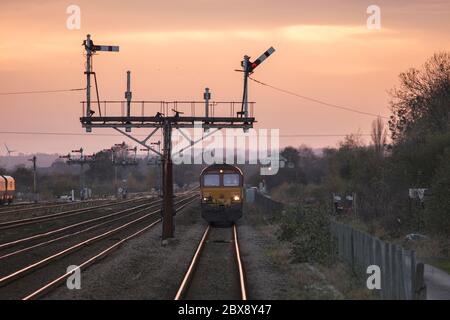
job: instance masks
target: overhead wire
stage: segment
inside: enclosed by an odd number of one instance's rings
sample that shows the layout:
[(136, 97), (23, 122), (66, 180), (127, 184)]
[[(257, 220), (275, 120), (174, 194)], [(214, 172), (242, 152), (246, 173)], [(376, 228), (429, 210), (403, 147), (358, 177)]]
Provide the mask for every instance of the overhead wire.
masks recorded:
[(0, 92), (0, 95), (11, 95), (30, 94), (50, 93), (69, 92), (86, 90), (86, 88), (73, 88), (71, 89), (65, 89), (49, 90), (45, 90), (27, 91), (7, 92)]
[[(0, 131), (0, 134), (26, 135), (44, 135), (67, 136), (88, 136), (86, 135), (95, 136), (116, 137), (120, 137), (123, 135), (119, 134), (95, 133), (86, 133), (64, 132), (52, 132), (32, 131), (34, 132), (28, 131)], [(293, 137), (344, 137), (349, 134), (304, 134), (300, 133), (298, 134), (282, 134), (278, 136), (288, 138)], [(357, 135), (366, 136), (371, 136), (367, 133), (360, 133)], [(145, 137), (148, 135), (142, 134), (135, 135)], [(162, 136), (157, 134), (154, 136)]]
[(387, 119), (389, 119), (389, 117), (383, 116), (368, 112), (361, 111), (350, 107), (334, 104), (330, 103), (314, 98), (303, 95), (287, 90), (266, 83), (253, 78), (249, 76), (249, 79), (263, 86), (266, 86), (278, 91), (306, 100), (323, 105), (334, 108), (360, 114), (365, 115)]

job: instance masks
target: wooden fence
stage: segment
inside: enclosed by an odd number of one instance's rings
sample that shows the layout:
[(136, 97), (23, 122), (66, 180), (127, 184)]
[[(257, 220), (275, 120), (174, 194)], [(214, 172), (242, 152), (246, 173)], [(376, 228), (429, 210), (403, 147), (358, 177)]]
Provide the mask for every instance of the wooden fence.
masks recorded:
[(346, 225), (332, 221), (331, 224), (331, 231), (336, 241), (337, 254), (344, 260), (357, 272), (370, 276), (366, 272), (368, 266), (373, 265), (379, 266), (381, 273), (381, 289), (379, 290), (380, 298), (392, 300), (419, 300), (426, 299), (426, 290), (423, 273), (424, 273), (424, 264), (416, 262), (415, 252), (411, 250), (406, 250), (394, 244), (384, 242), (377, 238)]

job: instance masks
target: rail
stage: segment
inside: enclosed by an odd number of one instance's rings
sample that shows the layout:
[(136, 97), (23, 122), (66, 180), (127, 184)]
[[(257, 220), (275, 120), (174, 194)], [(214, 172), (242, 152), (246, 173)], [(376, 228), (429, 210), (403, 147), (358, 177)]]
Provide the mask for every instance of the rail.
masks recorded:
[[(157, 220), (153, 221), (137, 231), (126, 237), (118, 241), (104, 250), (88, 259), (78, 265), (78, 269), (84, 269), (88, 267), (94, 263), (101, 260), (110, 253), (112, 252), (124, 243), (140, 235), (144, 232), (153, 227), (163, 220), (159, 217)], [(47, 293), (58, 286), (62, 282), (72, 275), (76, 270), (72, 270), (55, 279), (51, 281), (34, 291), (26, 295), (22, 300), (28, 300), (35, 299)], [(193, 196), (180, 200), (176, 204), (176, 212), (181, 210), (194, 201), (197, 200), (197, 196)], [(115, 229), (107, 232), (118, 232), (116, 231), (124, 228), (124, 227), (142, 220), (145, 217), (152, 216), (160, 211), (153, 211), (137, 219), (130, 222), (125, 225)]]
[[(187, 294), (191, 283), (197, 268), (209, 236), (211, 230), (211, 226), (209, 224), (203, 234), (198, 246), (192, 258), (188, 268), (179, 287), (175, 296), (174, 300), (180, 300), (184, 298)], [(233, 246), (238, 273), (240, 293), (241, 300), (247, 300), (248, 295), (247, 294), (245, 275), (242, 261), (240, 253), (240, 248), (239, 246), (237, 229), (236, 225), (233, 225)], [(221, 254), (218, 251), (217, 254)]]

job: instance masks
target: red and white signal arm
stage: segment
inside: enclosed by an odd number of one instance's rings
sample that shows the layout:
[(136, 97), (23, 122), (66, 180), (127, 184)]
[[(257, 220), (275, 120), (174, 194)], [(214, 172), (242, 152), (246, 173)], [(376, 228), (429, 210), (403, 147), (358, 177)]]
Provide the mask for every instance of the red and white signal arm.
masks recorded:
[(249, 70), (249, 72), (251, 72), (259, 65), (276, 50), (272, 47), (271, 47), (266, 51), (257, 59), (254, 62), (250, 63)]
[(107, 51), (118, 52), (119, 50), (119, 46), (113, 46), (97, 45), (93, 45), (92, 51)]

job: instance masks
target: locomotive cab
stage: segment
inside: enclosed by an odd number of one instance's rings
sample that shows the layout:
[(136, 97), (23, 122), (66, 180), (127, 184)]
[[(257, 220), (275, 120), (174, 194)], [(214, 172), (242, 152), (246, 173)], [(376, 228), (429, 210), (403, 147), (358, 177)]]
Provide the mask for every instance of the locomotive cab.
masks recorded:
[(231, 225), (242, 217), (243, 211), (243, 199), (244, 195), (243, 188), (243, 175), (241, 170), (235, 166), (223, 164), (223, 165), (216, 164), (208, 167), (203, 170), (200, 176), (201, 196), (201, 203), (202, 217), (211, 224), (225, 226)]

